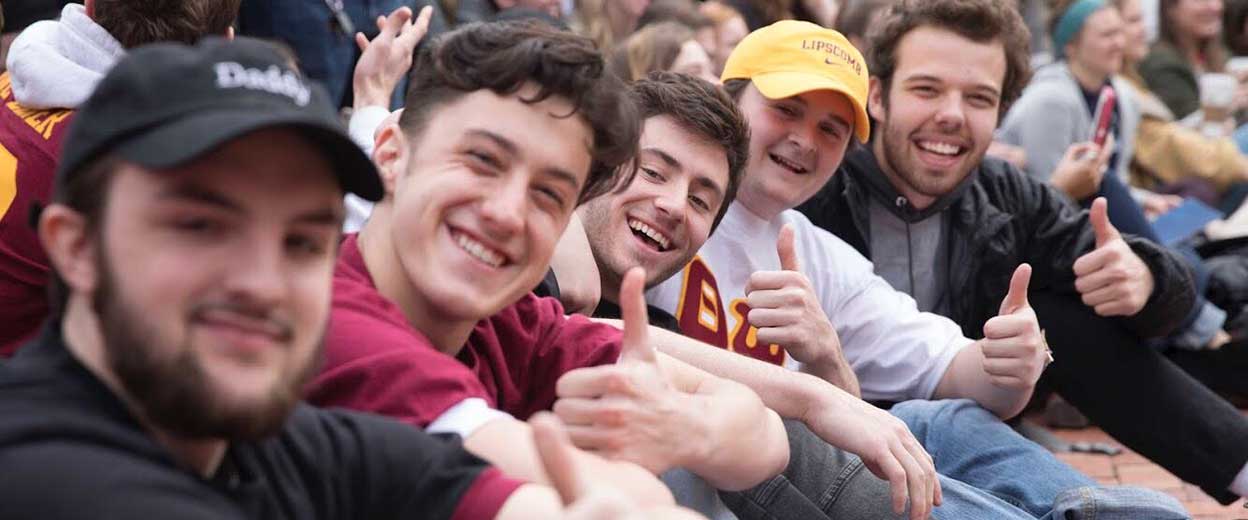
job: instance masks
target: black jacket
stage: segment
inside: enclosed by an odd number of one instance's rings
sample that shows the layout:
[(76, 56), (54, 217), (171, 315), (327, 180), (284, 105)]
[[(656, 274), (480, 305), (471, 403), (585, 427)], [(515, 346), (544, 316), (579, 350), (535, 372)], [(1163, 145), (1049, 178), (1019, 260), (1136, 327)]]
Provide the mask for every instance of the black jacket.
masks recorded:
[[(1083, 305), (1074, 286), (1073, 264), (1081, 255), (1093, 249), (1096, 240), (1086, 212), (1076, 207), (1058, 192), (1003, 161), (986, 157), (959, 188), (933, 206), (949, 212), (949, 278), (948, 283), (950, 318), (959, 323), (967, 337), (981, 337), (984, 323), (997, 314), (1014, 269), (1024, 261), (1033, 266), (1030, 289), (1072, 294), (1072, 304)], [(860, 147), (848, 154), (841, 168), (818, 194), (797, 209), (818, 225), (844, 240), (871, 259), (868, 201), (873, 196), (904, 220), (913, 220), (916, 212), (905, 203), (898, 208), (899, 196), (885, 179), (869, 147)], [(1175, 253), (1142, 238), (1125, 236), (1132, 250), (1148, 265), (1154, 276), (1155, 288), (1143, 311), (1123, 320), (1139, 337), (1161, 337), (1174, 330), (1191, 311), (1196, 297), (1190, 272)]]

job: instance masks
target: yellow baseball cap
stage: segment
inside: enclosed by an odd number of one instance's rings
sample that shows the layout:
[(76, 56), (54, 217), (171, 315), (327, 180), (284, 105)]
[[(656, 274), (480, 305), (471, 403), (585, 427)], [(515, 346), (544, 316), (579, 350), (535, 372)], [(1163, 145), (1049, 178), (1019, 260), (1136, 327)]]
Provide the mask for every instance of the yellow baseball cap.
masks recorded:
[(741, 40), (727, 59), (721, 79), (749, 79), (764, 96), (771, 99), (781, 99), (816, 90), (831, 90), (844, 94), (855, 108), (855, 134), (860, 142), (867, 142), (870, 134), (870, 123), (866, 108), (869, 75), (865, 60), (859, 51), (839, 32), (805, 21), (783, 20), (754, 31)]

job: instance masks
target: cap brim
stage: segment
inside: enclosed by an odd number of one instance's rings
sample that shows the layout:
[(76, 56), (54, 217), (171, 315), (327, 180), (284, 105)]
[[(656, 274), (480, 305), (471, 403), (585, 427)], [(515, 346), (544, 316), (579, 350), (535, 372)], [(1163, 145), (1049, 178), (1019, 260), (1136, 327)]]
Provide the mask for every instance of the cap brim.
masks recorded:
[(376, 169), (370, 160), (357, 145), (353, 143), (337, 125), (318, 117), (292, 112), (249, 112), (234, 110), (213, 110), (191, 115), (169, 123), (158, 125), (118, 144), (111, 151), (126, 160), (154, 169), (172, 168), (187, 163), (234, 139), (258, 130), (279, 127), (289, 127), (298, 131), (313, 141), (314, 146), (328, 159), (343, 190), (370, 201), (379, 201), (385, 193)]
[(865, 105), (865, 99), (858, 99), (850, 88), (842, 82), (824, 75), (802, 72), (781, 71), (757, 74), (750, 78), (756, 88), (766, 97), (772, 99), (782, 99), (817, 90), (830, 90), (843, 94), (853, 107), (855, 112), (854, 131), (859, 142), (866, 143), (870, 136), (870, 121)]

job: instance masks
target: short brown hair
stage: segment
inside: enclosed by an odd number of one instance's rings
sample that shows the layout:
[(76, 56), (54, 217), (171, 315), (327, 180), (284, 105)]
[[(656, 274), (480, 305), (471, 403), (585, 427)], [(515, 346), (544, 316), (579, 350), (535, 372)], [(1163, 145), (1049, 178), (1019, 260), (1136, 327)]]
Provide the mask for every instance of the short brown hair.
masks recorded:
[(177, 42), (192, 44), (207, 35), (224, 35), (237, 16), (241, 0), (95, 0), (92, 19), (107, 31), (127, 49), (155, 42)]
[(626, 41), (616, 47), (611, 54), (608, 64), (609, 70), (618, 77), (626, 82), (641, 79), (651, 72), (667, 70), (671, 68), (685, 43), (694, 39), (694, 32), (687, 27), (676, 22), (667, 21), (649, 25), (630, 35)]
[(1003, 117), (1027, 84), (1031, 76), (1029, 42), (1029, 32), (1017, 10), (1008, 2), (1001, 0), (896, 0), (884, 16), (877, 30), (869, 33), (868, 67), (874, 77), (878, 78), (885, 94), (883, 98), (885, 103), (897, 62), (896, 49), (901, 39), (912, 30), (922, 27), (933, 27), (950, 31), (978, 43), (1000, 41), (1006, 60), (1006, 69), (1002, 84), (999, 117)]
[(712, 224), (712, 232), (721, 220), (729, 205), (733, 201), (748, 159), (750, 134), (747, 122), (732, 99), (721, 89), (702, 79), (679, 73), (659, 71), (654, 72), (632, 84), (630, 94), (637, 104), (644, 119), (660, 116), (669, 116), (684, 129), (697, 135), (704, 140), (722, 147), (726, 155), (728, 166), (728, 182), (726, 186), (723, 201)]
[(668, 21), (679, 23), (695, 31), (712, 26), (712, 21), (696, 8), (692, 0), (653, 0), (645, 10), (638, 21), (638, 29), (657, 23)]
[(592, 162), (588, 178), (578, 200), (578, 204), (609, 191), (621, 182), (628, 182), (635, 170), (633, 166), (640, 133), (640, 119), (623, 83), (605, 70), (604, 60), (590, 39), (553, 28), (541, 22), (526, 20), (470, 24), (441, 36), (419, 53), (413, 66), (400, 125), (407, 136), (412, 137), (421, 133), (434, 110), (472, 92), (487, 89), (499, 94), (514, 94), (527, 83), (535, 83), (540, 89), (533, 97), (521, 99), (527, 103), (537, 103), (554, 95), (572, 101), (573, 109), (566, 117), (578, 115), (587, 122), (593, 133)]

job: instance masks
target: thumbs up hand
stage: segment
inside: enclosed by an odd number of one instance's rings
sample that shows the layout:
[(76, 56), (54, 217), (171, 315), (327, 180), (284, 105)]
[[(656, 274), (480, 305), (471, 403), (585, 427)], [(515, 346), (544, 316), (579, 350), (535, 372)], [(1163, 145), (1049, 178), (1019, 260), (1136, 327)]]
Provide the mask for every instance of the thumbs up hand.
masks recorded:
[(633, 462), (656, 474), (674, 467), (687, 465), (692, 458), (698, 456), (689, 442), (676, 442), (702, 434), (695, 400), (690, 395), (675, 389), (668, 382), (649, 338), (649, 327), (643, 291), (645, 274), (642, 268), (633, 268), (625, 274), (621, 284), (619, 299), (623, 322), (621, 352), (616, 364), (576, 369), (566, 373), (556, 382), (557, 399), (552, 411), (566, 424), (569, 437), (577, 447), (602, 454), (605, 458)]
[(701, 517), (685, 509), (673, 506), (656, 506), (644, 509), (619, 490), (608, 486), (591, 486), (575, 459), (574, 450), (558, 419), (545, 412), (540, 412), (529, 420), (533, 433), (533, 440), (541, 463), (564, 508), (561, 519), (568, 520), (637, 520), (658, 518), (687, 520)]
[(841, 357), (839, 338), (820, 304), (809, 279), (801, 272), (795, 246), (795, 232), (789, 224), (780, 230), (777, 246), (781, 267), (780, 271), (759, 271), (752, 273), (744, 289), (749, 309), (747, 319), (750, 325), (757, 328), (757, 341), (760, 346), (779, 344), (795, 359), (805, 364), (818, 364)]
[(1104, 198), (1099, 198), (1094, 201), (1089, 214), (1090, 223), (1095, 235), (1095, 249), (1079, 258), (1073, 266), (1076, 277), (1075, 287), (1082, 296), (1082, 301), (1102, 316), (1131, 316), (1143, 309), (1154, 289), (1153, 275), (1147, 266), (1130, 248), (1108, 219), (1106, 202)]
[(1027, 389), (1033, 387), (1050, 359), (1050, 353), (1040, 330), (1035, 312), (1029, 305), (1027, 294), (1032, 268), (1027, 264), (1020, 264), (1013, 274), (1008, 292), (1001, 305), (999, 315), (987, 321), (984, 326), (984, 339), (979, 343), (983, 354), (983, 368), (991, 383), (1000, 387), (1012, 389)]

